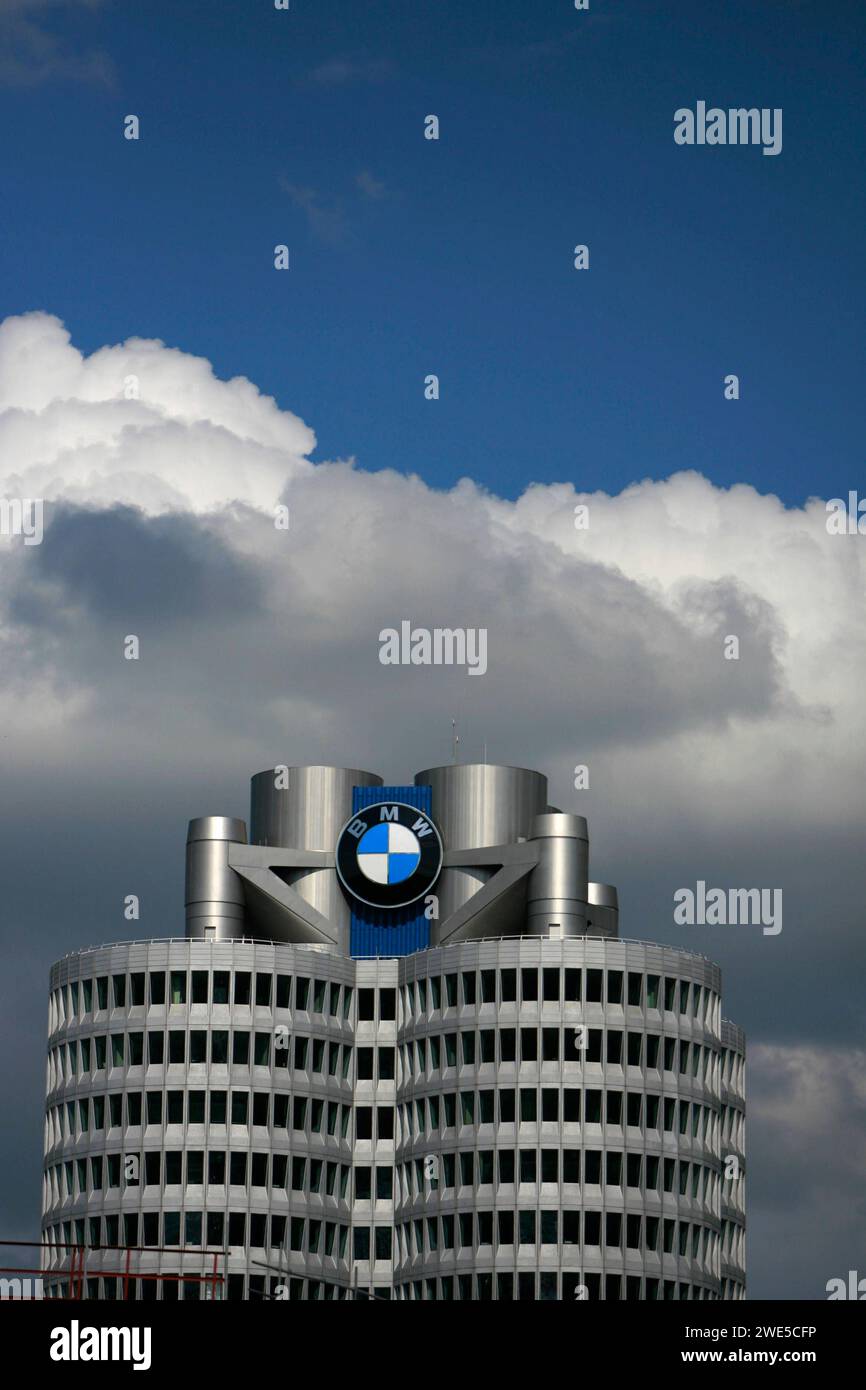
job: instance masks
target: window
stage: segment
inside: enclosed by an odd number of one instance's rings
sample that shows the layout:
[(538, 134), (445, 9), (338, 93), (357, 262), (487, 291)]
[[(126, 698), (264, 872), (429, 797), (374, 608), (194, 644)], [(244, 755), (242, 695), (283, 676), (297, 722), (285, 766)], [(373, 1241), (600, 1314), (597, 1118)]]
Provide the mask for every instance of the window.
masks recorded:
[(542, 996), (544, 1002), (559, 1002), (560, 996), (560, 972), (558, 968), (544, 968), (542, 972)]
[(537, 1060), (537, 1031), (533, 1028), (521, 1028), (520, 1032), (521, 1050), (521, 1062), (533, 1062)]
[[(359, 1021), (373, 1021), (375, 1017), (375, 991), (371, 988), (362, 988), (358, 990), (358, 1015)], [(367, 1231), (367, 1239), (369, 1244), (369, 1231)]]
[(209, 1151), (208, 1158), (208, 1185), (221, 1186), (225, 1185), (226, 1163), (226, 1156), (224, 1151)]
[(391, 987), (381, 987), (379, 993), (380, 1015), (380, 1019), (385, 1020), (394, 1020), (396, 1017), (396, 990)]
[(227, 1005), (229, 1002), (229, 972), (225, 971), (215, 971), (213, 977), (213, 1005)]
[(520, 1183), (536, 1183), (536, 1151), (533, 1149), (520, 1149)]
[(169, 1035), (169, 1064), (182, 1064), (185, 1060), (185, 1040), (186, 1036), (184, 1032), (180, 1030), (170, 1030)]
[(541, 1153), (541, 1183), (558, 1183), (559, 1171), (559, 1154), (557, 1149), (543, 1149)]
[(519, 1211), (519, 1244), (524, 1245), (534, 1245), (536, 1240), (536, 1213), (533, 1211)]
[(538, 973), (537, 969), (529, 969), (525, 968), (521, 970), (521, 986), (522, 998), (524, 1002), (533, 1002), (538, 1000)]
[(191, 972), (191, 1000), (192, 1004), (199, 1004), (206, 1005), (208, 1001), (208, 971), (195, 970)]
[(114, 1007), (122, 1009), (125, 1007), (126, 997), (126, 980), (125, 975), (119, 974), (112, 977), (113, 992), (114, 998)]
[(234, 988), (234, 1006), (249, 1007), (251, 1002), (251, 973), (247, 971), (239, 971), (235, 973)]
[(520, 1093), (520, 1117), (521, 1123), (534, 1123), (537, 1118), (537, 1091), (533, 1088), (521, 1088)]
[(476, 978), (474, 970), (473, 972), (464, 972), (462, 976), (463, 990), (463, 1001), (465, 1005), (475, 1005), (476, 1001)]
[(271, 1003), (272, 977), (269, 973), (256, 972), (256, 987), (255, 1002), (258, 1007), (262, 1007), (269, 1008)]
[(559, 1090), (551, 1088), (542, 1088), (542, 1122), (555, 1122), (559, 1120)]
[(170, 1003), (173, 1005), (180, 1005), (186, 1003), (186, 973), (182, 971), (170, 971)]
[(456, 1007), (457, 1003), (457, 975), (455, 973), (445, 975), (446, 995), (446, 1007)]
[(586, 1000), (589, 1004), (595, 1002), (602, 1003), (602, 988), (603, 972), (599, 969), (587, 969), (586, 974)]
[(235, 1066), (249, 1066), (249, 1055), (250, 1035), (249, 1031), (235, 1029), (233, 1034), (232, 1053), (232, 1061)]

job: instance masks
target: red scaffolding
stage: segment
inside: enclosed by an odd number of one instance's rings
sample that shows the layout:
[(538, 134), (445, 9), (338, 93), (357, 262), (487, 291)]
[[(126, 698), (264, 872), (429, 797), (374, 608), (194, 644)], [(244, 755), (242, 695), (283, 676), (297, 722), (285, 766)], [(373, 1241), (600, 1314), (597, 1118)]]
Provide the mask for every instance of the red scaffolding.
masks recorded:
[[(12, 1240), (0, 1240), (0, 1247), (34, 1248), (56, 1252), (61, 1249), (71, 1251), (68, 1269), (53, 1269), (49, 1266), (34, 1268), (15, 1266), (0, 1267), (0, 1275), (37, 1276), (45, 1283), (68, 1281), (66, 1300), (86, 1300), (85, 1279), (91, 1277), (121, 1279), (123, 1289), (123, 1300), (128, 1300), (130, 1281), (139, 1279), (161, 1282), (195, 1283), (206, 1286), (206, 1299), (217, 1300), (221, 1295), (226, 1276), (218, 1272), (218, 1261), (225, 1258), (227, 1251), (221, 1250), (211, 1252), (197, 1247), (120, 1246), (98, 1245), (89, 1246), (73, 1242), (44, 1242)], [(148, 1254), (195, 1255), (200, 1262), (213, 1257), (213, 1270), (206, 1274), (194, 1274), (184, 1271), (170, 1273), (145, 1271), (131, 1268), (132, 1255), (142, 1253)], [(101, 1265), (88, 1276), (87, 1254), (102, 1254), (107, 1251), (120, 1252), (123, 1257), (120, 1269), (106, 1269)]]

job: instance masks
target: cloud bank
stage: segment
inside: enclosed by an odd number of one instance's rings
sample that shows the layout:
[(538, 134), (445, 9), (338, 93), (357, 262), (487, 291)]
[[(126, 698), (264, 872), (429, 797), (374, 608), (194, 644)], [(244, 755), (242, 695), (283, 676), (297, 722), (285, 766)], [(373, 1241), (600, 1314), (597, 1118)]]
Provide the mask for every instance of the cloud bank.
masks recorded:
[[(245, 777), (275, 762), (337, 762), (373, 768), (395, 782), (450, 756), (451, 717), (459, 720), (465, 757), (538, 766), (549, 775), (554, 803), (589, 815), (594, 876), (621, 884), (625, 935), (675, 940), (723, 962), (728, 1010), (756, 1043), (752, 1073), (759, 1096), (788, 1095), (787, 1119), (768, 1103), (749, 1123), (759, 1153), (771, 1154), (780, 1126), (795, 1125), (801, 1170), (835, 1151), (841, 1130), (862, 1153), (866, 1119), (845, 1083), (862, 1042), (862, 909), (857, 888), (864, 812), (864, 563), (860, 537), (829, 536), (821, 498), (794, 510), (746, 485), (721, 490), (695, 472), (636, 482), (617, 496), (581, 493), (579, 482), (531, 486), (512, 502), (464, 480), (448, 492), (433, 489), (411, 471), (367, 471), (351, 459), (312, 464), (313, 430), (242, 377), (220, 382), (204, 359), (137, 337), (83, 357), (58, 319), (36, 312), (0, 324), (0, 497), (46, 499), (43, 544), (0, 536), (0, 706), (6, 842), (32, 866), (34, 837), (58, 836), (50, 880), (23, 877), (10, 891), (10, 924), (23, 946), (24, 992), (40, 1018), (47, 962), (65, 949), (131, 935), (116, 909), (124, 891), (140, 894), (146, 915), (136, 935), (180, 934), (179, 874), (186, 817), (207, 813), (244, 814)], [(783, 888), (785, 930), (771, 941), (749, 928), (673, 928), (672, 893), (699, 878), (725, 886)], [(407, 619), (420, 626), (488, 629), (488, 672), (479, 680), (456, 668), (382, 666), (378, 633)], [(826, 1279), (855, 1265), (863, 1224), (862, 1204), (846, 1226), (830, 1183), (822, 1200), (806, 1202), (808, 1220), (827, 1225), (826, 1204), (837, 1205), (819, 1267), (797, 1270), (798, 1296), (821, 1297)], [(782, 1218), (768, 1201), (753, 1239), (762, 1297), (786, 1278), (772, 1252), (780, 1220), (794, 1219), (801, 1184), (779, 1180)], [(828, 1135), (826, 1108), (812, 1103), (817, 1073), (841, 1088)], [(99, 877), (81, 856), (95, 843), (113, 847), (112, 871)], [(125, 635), (140, 637), (140, 660), (123, 660)], [(589, 766), (590, 790), (574, 791), (576, 765)], [(739, 639), (739, 661), (723, 655), (730, 636)], [(274, 526), (277, 507), (288, 507), (289, 529)], [(574, 526), (577, 506), (588, 507), (588, 529)], [(528, 420), (526, 476), (534, 472)]]

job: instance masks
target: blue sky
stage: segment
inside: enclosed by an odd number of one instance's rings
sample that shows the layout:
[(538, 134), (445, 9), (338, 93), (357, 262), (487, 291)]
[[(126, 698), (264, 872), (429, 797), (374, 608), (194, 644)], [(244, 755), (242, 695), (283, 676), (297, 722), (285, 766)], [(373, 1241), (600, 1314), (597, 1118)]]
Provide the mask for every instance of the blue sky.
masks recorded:
[[(757, 0), (720, 6), (593, 0), (588, 14), (567, 2), (315, 4), (301, 0), (279, 13), (265, 0), (68, 3), (27, 8), (28, 31), (14, 30), (0, 74), (2, 212), (0, 302), (3, 315), (41, 307), (63, 318), (84, 352), (131, 335), (152, 336), (210, 359), (220, 376), (245, 375), (316, 429), (319, 459), (354, 455), (363, 468), (413, 470), (438, 487), (467, 474), (506, 497), (539, 480), (617, 491), (634, 480), (694, 467), (722, 486), (745, 480), (796, 505), (809, 495), (845, 495), (861, 475), (863, 421), (862, 102), (864, 12), (855, 4)], [(755, 148), (679, 148), (673, 141), (673, 111), (696, 103), (783, 108), (784, 151), (771, 159)], [(442, 123), (439, 143), (423, 139), (423, 117), (434, 112)], [(590, 272), (573, 270), (572, 247), (590, 245)], [(291, 271), (273, 270), (274, 244), (290, 246)], [(140, 116), (141, 140), (123, 140), (123, 116)], [(724, 401), (723, 377), (740, 375), (741, 400)], [(441, 400), (424, 401), (426, 373), (441, 376)], [(0, 30), (19, 21), (0, 4)]]

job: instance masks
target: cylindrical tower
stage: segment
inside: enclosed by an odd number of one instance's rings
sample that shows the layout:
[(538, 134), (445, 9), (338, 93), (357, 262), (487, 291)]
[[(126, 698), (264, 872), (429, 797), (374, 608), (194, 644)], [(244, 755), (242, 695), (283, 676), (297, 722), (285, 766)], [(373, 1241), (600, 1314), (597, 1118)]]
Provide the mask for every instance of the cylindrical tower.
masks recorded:
[(727, 1299), (744, 1299), (746, 1295), (745, 1252), (745, 1033), (729, 1019), (723, 1019), (721, 1030), (721, 1177), (721, 1215), (722, 1223), (721, 1256), (722, 1296)]
[[(415, 785), (430, 785), (432, 789), (432, 814), (447, 850), (475, 849), (510, 843), (529, 838), (533, 820), (547, 809), (547, 779), (540, 773), (522, 768), (485, 764), (453, 764), (421, 771), (414, 777)], [(475, 894), (492, 875), (494, 869), (480, 868), (446, 868), (440, 876), (437, 890), (440, 906), (440, 919), (444, 921)]]
[[(254, 845), (321, 851), (333, 851), (340, 830), (353, 813), (353, 787), (382, 786), (382, 777), (357, 769), (322, 766), (297, 767), (269, 769), (253, 776), (251, 782), (250, 842)], [(338, 928), (340, 942), (349, 940), (350, 908), (333, 869), (303, 870), (285, 873), (284, 877), (300, 896)]]
[(185, 901), (187, 936), (193, 939), (227, 940), (244, 935), (244, 900), (242, 883), (228, 863), (228, 850), (231, 843), (246, 843), (246, 826), (241, 819), (219, 816), (207, 816), (192, 820), (189, 824), (186, 855), (186, 884)]
[(587, 822), (582, 816), (559, 813), (545, 813), (534, 818), (529, 838), (540, 844), (541, 856), (538, 866), (532, 871), (527, 890), (527, 934), (536, 934), (559, 938), (586, 935), (588, 928), (588, 841)]

